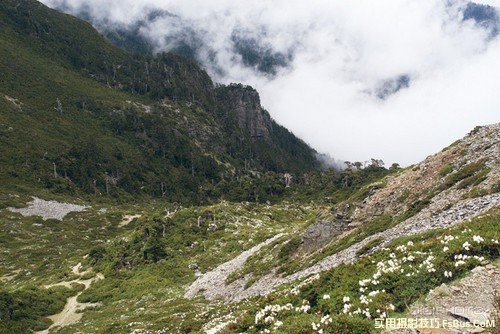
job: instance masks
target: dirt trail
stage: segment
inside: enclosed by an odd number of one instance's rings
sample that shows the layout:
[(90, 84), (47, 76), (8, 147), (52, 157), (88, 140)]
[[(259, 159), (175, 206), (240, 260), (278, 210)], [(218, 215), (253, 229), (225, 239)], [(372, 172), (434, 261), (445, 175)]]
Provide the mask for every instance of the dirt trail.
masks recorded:
[(10, 273), (0, 277), (0, 282), (7, 282), (13, 280), (21, 271), (21, 269), (16, 269), (18, 270), (15, 270)]
[(122, 220), (119, 224), (118, 227), (123, 227), (129, 224), (133, 220), (141, 217), (143, 215), (139, 214), (135, 214), (137, 215), (125, 215)]
[[(71, 287), (72, 283), (83, 284), (85, 288), (74, 296), (68, 298), (63, 310), (60, 313), (47, 317), (53, 321), (53, 323), (48, 329), (41, 331), (35, 332), (35, 334), (48, 334), (52, 328), (60, 327), (59, 328), (71, 325), (79, 321), (83, 315), (80, 311), (89, 307), (98, 306), (100, 303), (81, 303), (76, 300), (85, 290), (89, 288), (92, 283), (105, 278), (101, 273), (97, 273), (94, 277), (84, 280), (80, 278), (70, 281), (61, 282), (44, 286), (46, 288), (50, 288), (56, 286), (60, 286)], [(81, 277), (88, 273), (91, 269), (81, 272), (81, 263), (79, 263), (71, 269), (73, 273)]]

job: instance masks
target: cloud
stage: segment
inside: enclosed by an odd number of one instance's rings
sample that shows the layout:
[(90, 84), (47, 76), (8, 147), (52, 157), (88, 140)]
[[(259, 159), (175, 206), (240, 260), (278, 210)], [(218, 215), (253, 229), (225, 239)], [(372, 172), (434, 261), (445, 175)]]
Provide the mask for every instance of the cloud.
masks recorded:
[[(43, 0), (46, 4), (76, 14), (86, 10), (95, 22), (108, 25), (131, 25), (142, 19), (148, 22), (139, 30), (158, 50), (171, 50), (181, 42), (191, 47), (199, 60), (218, 83), (241, 82), (258, 88), (264, 106), (278, 122), (287, 127), (318, 150), (341, 160), (364, 161), (373, 157), (406, 165), (417, 162), (464, 135), (475, 126), (500, 121), (500, 102), (496, 88), (500, 86), (500, 41), (496, 35), (492, 37), (491, 25), (478, 24), (473, 20), (464, 20), (466, 1), (410, 0), (349, 1), (336, 0), (296, 1), (273, 0), (244, 1), (224, 0), (205, 1), (199, 0), (113, 0), (104, 2), (96, 0)], [(169, 14), (147, 21), (147, 14), (154, 9), (163, 9)], [(262, 70), (262, 64), (271, 64), (274, 75)]]

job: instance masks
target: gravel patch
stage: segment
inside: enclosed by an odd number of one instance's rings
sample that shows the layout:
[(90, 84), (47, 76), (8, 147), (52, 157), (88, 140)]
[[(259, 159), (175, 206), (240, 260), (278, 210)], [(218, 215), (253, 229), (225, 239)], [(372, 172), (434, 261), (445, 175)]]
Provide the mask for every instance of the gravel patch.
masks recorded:
[(62, 203), (55, 201), (46, 201), (37, 197), (33, 197), (33, 201), (29, 202), (27, 207), (23, 208), (6, 208), (10, 211), (19, 213), (24, 216), (40, 216), (43, 220), (52, 219), (61, 220), (68, 214), (72, 212), (80, 212), (84, 211), (89, 208), (89, 206), (85, 206), (67, 203)]

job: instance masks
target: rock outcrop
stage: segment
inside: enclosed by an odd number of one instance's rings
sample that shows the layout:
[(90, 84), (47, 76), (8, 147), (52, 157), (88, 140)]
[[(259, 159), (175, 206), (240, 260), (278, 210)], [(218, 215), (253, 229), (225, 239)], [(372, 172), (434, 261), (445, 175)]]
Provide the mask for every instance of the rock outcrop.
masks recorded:
[(224, 95), (224, 105), (235, 118), (238, 126), (243, 133), (249, 135), (253, 140), (260, 139), (269, 140), (272, 127), (271, 117), (262, 107), (260, 103), (260, 98), (258, 92), (250, 86), (244, 86), (240, 84), (232, 84), (227, 86), (219, 87), (219, 96)]

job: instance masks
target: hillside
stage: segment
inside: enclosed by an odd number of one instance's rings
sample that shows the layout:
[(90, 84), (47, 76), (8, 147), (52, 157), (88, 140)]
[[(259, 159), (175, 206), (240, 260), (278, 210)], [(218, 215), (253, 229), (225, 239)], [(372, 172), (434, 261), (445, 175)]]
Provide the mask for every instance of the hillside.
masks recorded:
[[(59, 192), (125, 197), (130, 194), (163, 197), (173, 201), (205, 202), (217, 199), (228, 193), (227, 185), (241, 177), (269, 171), (275, 173), (301, 173), (317, 169), (319, 165), (315, 157), (315, 151), (287, 130), (275, 123), (261, 106), (258, 93), (244, 86), (215, 87), (210, 78), (195, 62), (173, 54), (161, 54), (154, 57), (126, 52), (110, 44), (86, 22), (50, 9), (35, 1), (9, 1), (0, 3), (0, 72), (0, 109), (3, 127), (1, 139), (2, 179), (8, 185), (47, 188)], [(238, 195), (237, 200), (254, 200), (254, 195), (248, 193)], [(254, 189), (262, 187), (252, 178)], [(273, 196), (269, 194), (260, 198), (267, 201)]]
[[(391, 173), (353, 191), (334, 203), (298, 200), (271, 205), (263, 204), (221, 202), (210, 206), (184, 207), (158, 200), (138, 201), (130, 206), (44, 194), (58, 201), (31, 200), (27, 194), (5, 191), (2, 195), (1, 226), (3, 262), (0, 273), (6, 290), (2, 291), (4, 314), (13, 314), (3, 328), (9, 333), (46, 328), (54, 321), (49, 333), (92, 333), (104, 331), (112, 333), (256, 333), (260, 332), (289, 333), (361, 333), (376, 332), (372, 318), (418, 316), (419, 303), (440, 303), (445, 308), (470, 303), (492, 310), (493, 296), (471, 300), (470, 281), (476, 279), (487, 289), (495, 292), (498, 272), (500, 211), (500, 123), (475, 129), (466, 137), (414, 166)], [(71, 305), (84, 311), (63, 321), (61, 311), (67, 298), (66, 312), (73, 312)], [(471, 314), (451, 315), (440, 314), (441, 319), (467, 319)], [(289, 190), (307, 189), (297, 182)], [(490, 317), (489, 313), (481, 310), (481, 319)], [(446, 299), (441, 290), (455, 297)]]

